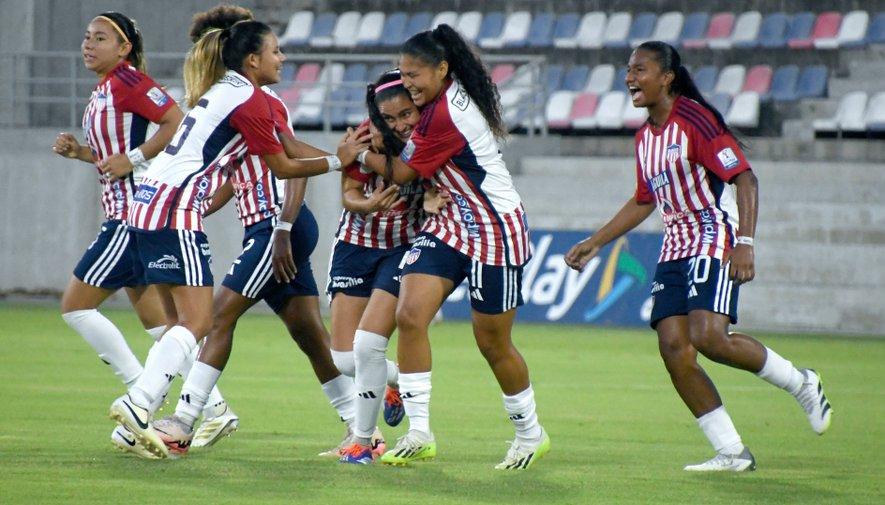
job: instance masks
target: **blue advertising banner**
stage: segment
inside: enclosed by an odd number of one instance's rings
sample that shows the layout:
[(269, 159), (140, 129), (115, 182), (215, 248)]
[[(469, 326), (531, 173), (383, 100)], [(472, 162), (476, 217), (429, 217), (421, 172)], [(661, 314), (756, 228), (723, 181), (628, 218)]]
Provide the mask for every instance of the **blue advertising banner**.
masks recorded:
[[(518, 309), (516, 319), (525, 322), (551, 322), (584, 323), (617, 326), (646, 326), (650, 318), (652, 302), (650, 290), (662, 240), (661, 233), (630, 233), (605, 247), (598, 256), (592, 259), (581, 273), (571, 269), (565, 263), (563, 257), (574, 244), (588, 236), (590, 232), (576, 231), (532, 230), (533, 257), (524, 269), (522, 294), (525, 304)], [(470, 319), (470, 305), (466, 280), (449, 297), (442, 307), (445, 319)]]

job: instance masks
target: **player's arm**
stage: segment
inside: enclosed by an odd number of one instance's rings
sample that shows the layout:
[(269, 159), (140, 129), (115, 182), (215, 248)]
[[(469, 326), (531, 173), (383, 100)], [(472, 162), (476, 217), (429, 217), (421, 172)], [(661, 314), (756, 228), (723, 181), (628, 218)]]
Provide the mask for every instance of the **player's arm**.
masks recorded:
[(379, 185), (370, 196), (366, 197), (363, 188), (363, 183), (342, 173), (342, 205), (346, 210), (364, 215), (389, 209), (405, 201), (399, 197), (399, 185), (393, 184), (386, 187)]
[(135, 147), (126, 153), (118, 153), (98, 162), (98, 166), (109, 179), (114, 180), (126, 177), (133, 170), (135, 165), (153, 158), (168, 145), (182, 120), (183, 114), (181, 110), (176, 104), (166, 110), (157, 122), (159, 128), (152, 137), (139, 146)]
[(280, 140), (288, 157), (293, 158), (312, 158), (329, 156), (329, 153), (297, 139), (289, 132), (285, 130), (278, 130)]
[(730, 261), (730, 277), (739, 283), (750, 282), (755, 276), (753, 238), (754, 238), (758, 215), (758, 181), (752, 170), (745, 170), (736, 176), (732, 181), (736, 187), (736, 194), (739, 222), (737, 234), (739, 239), (724, 261)]
[(370, 136), (366, 135), (358, 136), (345, 134), (336, 152), (336, 156), (324, 156), (309, 158), (294, 159), (289, 157), (285, 149), (281, 151), (261, 155), (265, 162), (276, 177), (283, 179), (314, 176), (337, 170), (352, 163), (359, 153), (368, 149)]
[(230, 201), (234, 194), (231, 180), (229, 179), (222, 185), (216, 191), (205, 203), (202, 213), (204, 218), (216, 212), (222, 208)]
[(287, 283), (294, 278), (297, 272), (291, 246), (291, 233), (292, 225), (296, 221), (304, 200), (307, 182), (307, 178), (295, 178), (285, 181), (285, 193), (282, 211), (273, 233), (272, 254), (272, 266), (274, 278), (279, 282)]
[(72, 159), (77, 159), (84, 162), (93, 163), (94, 161), (93, 154), (90, 148), (86, 145), (81, 145), (73, 135), (66, 132), (62, 132), (57, 135), (55, 142), (52, 147), (53, 151), (61, 156)]
[(567, 265), (576, 270), (582, 270), (587, 263), (607, 244), (615, 240), (641, 224), (655, 209), (655, 205), (651, 203), (640, 202), (634, 197), (627, 201), (614, 217), (599, 230), (591, 236), (572, 247), (567, 253), (564, 258)]

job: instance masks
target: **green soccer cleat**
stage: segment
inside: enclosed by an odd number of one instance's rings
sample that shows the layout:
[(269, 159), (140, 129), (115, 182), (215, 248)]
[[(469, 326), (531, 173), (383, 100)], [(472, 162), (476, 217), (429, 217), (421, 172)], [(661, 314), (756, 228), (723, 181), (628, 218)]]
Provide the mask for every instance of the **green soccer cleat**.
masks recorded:
[(551, 445), (549, 435), (542, 429), (541, 439), (536, 445), (528, 446), (521, 445), (517, 439), (513, 441), (503, 461), (495, 466), (495, 469), (504, 470), (513, 470), (526, 469), (533, 465), (535, 462), (549, 452)]
[(394, 448), (384, 453), (380, 458), (380, 462), (384, 464), (399, 466), (403, 466), (416, 461), (433, 459), (436, 455), (437, 449), (435, 441), (432, 434), (427, 435), (417, 431), (410, 431), (398, 439)]

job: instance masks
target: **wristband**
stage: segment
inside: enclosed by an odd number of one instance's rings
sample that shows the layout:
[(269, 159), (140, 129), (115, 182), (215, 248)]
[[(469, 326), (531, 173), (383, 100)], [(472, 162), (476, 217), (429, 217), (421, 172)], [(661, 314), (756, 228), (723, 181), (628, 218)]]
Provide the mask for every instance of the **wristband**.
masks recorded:
[(356, 158), (357, 160), (360, 164), (365, 164), (366, 162), (366, 158), (368, 154), (369, 150), (366, 150), (359, 153)]
[(134, 167), (144, 163), (146, 159), (143, 153), (140, 149), (136, 147), (128, 151), (126, 154), (131, 163)]
[(736, 244), (742, 245), (746, 245), (752, 247), (754, 246), (754, 239), (753, 237), (745, 236), (737, 236), (736, 239)]
[(342, 163), (340, 159), (334, 155), (324, 157), (327, 161), (329, 166), (327, 172), (338, 171), (342, 168)]
[(275, 226), (275, 230), (280, 230), (290, 232), (293, 226), (293, 223), (288, 222), (280, 220)]

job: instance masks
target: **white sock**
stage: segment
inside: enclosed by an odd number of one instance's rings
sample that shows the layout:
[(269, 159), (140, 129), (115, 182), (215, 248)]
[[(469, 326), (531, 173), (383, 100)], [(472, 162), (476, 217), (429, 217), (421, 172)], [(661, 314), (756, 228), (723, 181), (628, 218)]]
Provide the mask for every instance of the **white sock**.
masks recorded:
[[(155, 398), (154, 398), (149, 407), (150, 413), (155, 413), (163, 404), (167, 396), (168, 392), (171, 387), (171, 382), (168, 380), (166, 384), (159, 395)], [(150, 354), (156, 352), (157, 347), (159, 346), (159, 342), (155, 341), (149, 350), (148, 359), (150, 359)]]
[(353, 428), (353, 433), (359, 438), (370, 438), (377, 424), (378, 416), (383, 400), (388, 373), (388, 367), (386, 357), (386, 352), (389, 340), (381, 335), (358, 329), (355, 334), (354, 345), (354, 354), (356, 370), (355, 384), (356, 390), (356, 406), (355, 413), (356, 421)]
[(73, 311), (62, 314), (64, 321), (85, 339), (90, 346), (98, 353), (99, 358), (110, 366), (117, 377), (129, 387), (141, 374), (143, 369), (141, 363), (133, 353), (119, 329), (109, 320), (95, 309)]
[(399, 379), (400, 391), (404, 406), (405, 412), (409, 419), (410, 430), (418, 431), (430, 437), (431, 433), (429, 426), (429, 407), (431, 392), (431, 371), (427, 372), (409, 373), (399, 373)]
[(804, 376), (800, 371), (795, 368), (791, 362), (785, 359), (769, 348), (766, 347), (766, 359), (762, 368), (756, 375), (772, 384), (785, 390), (794, 395), (798, 393), (804, 381)]
[(130, 390), (130, 396), (137, 405), (148, 406), (152, 405), (158, 397), (162, 396), (164, 390), (168, 389), (170, 383), (179, 372), (184, 361), (197, 345), (196, 339), (188, 329), (182, 326), (174, 326), (167, 331), (156, 345), (149, 352), (144, 371)]
[(199, 416), (206, 402), (220, 375), (221, 371), (207, 364), (197, 361), (193, 365), (183, 386), (180, 397), (175, 410), (175, 415), (191, 427)]
[(342, 374), (353, 379), (355, 375), (355, 368), (354, 355), (353, 351), (341, 351), (331, 350), (333, 362), (340, 372)]
[[(190, 372), (203, 346), (201, 345), (195, 347), (191, 353), (187, 356), (182, 365), (180, 372), (180, 374), (186, 382)], [(205, 404), (204, 411), (207, 411), (213, 407), (225, 401), (216, 385), (214, 385)]]
[(159, 327), (150, 328), (145, 330), (151, 337), (155, 341), (159, 341), (166, 330), (166, 326), (157, 326)]
[(722, 405), (712, 411), (697, 418), (698, 425), (706, 436), (717, 453), (728, 454), (738, 454), (742, 452), (744, 448), (740, 437), (730, 417)]
[(529, 445), (536, 444), (540, 439), (542, 435), (542, 431), (537, 416), (533, 390), (530, 384), (529, 387), (523, 391), (512, 396), (502, 395), (505, 409), (516, 430), (516, 439), (524, 445)]
[(352, 428), (355, 415), (355, 407), (354, 403), (355, 393), (353, 380), (343, 374), (323, 384), (322, 388), (330, 403), (336, 410), (339, 416), (346, 424)]
[(390, 360), (386, 360), (387, 368), (387, 385), (394, 388), (398, 388), (399, 372), (398, 365), (394, 362)]

